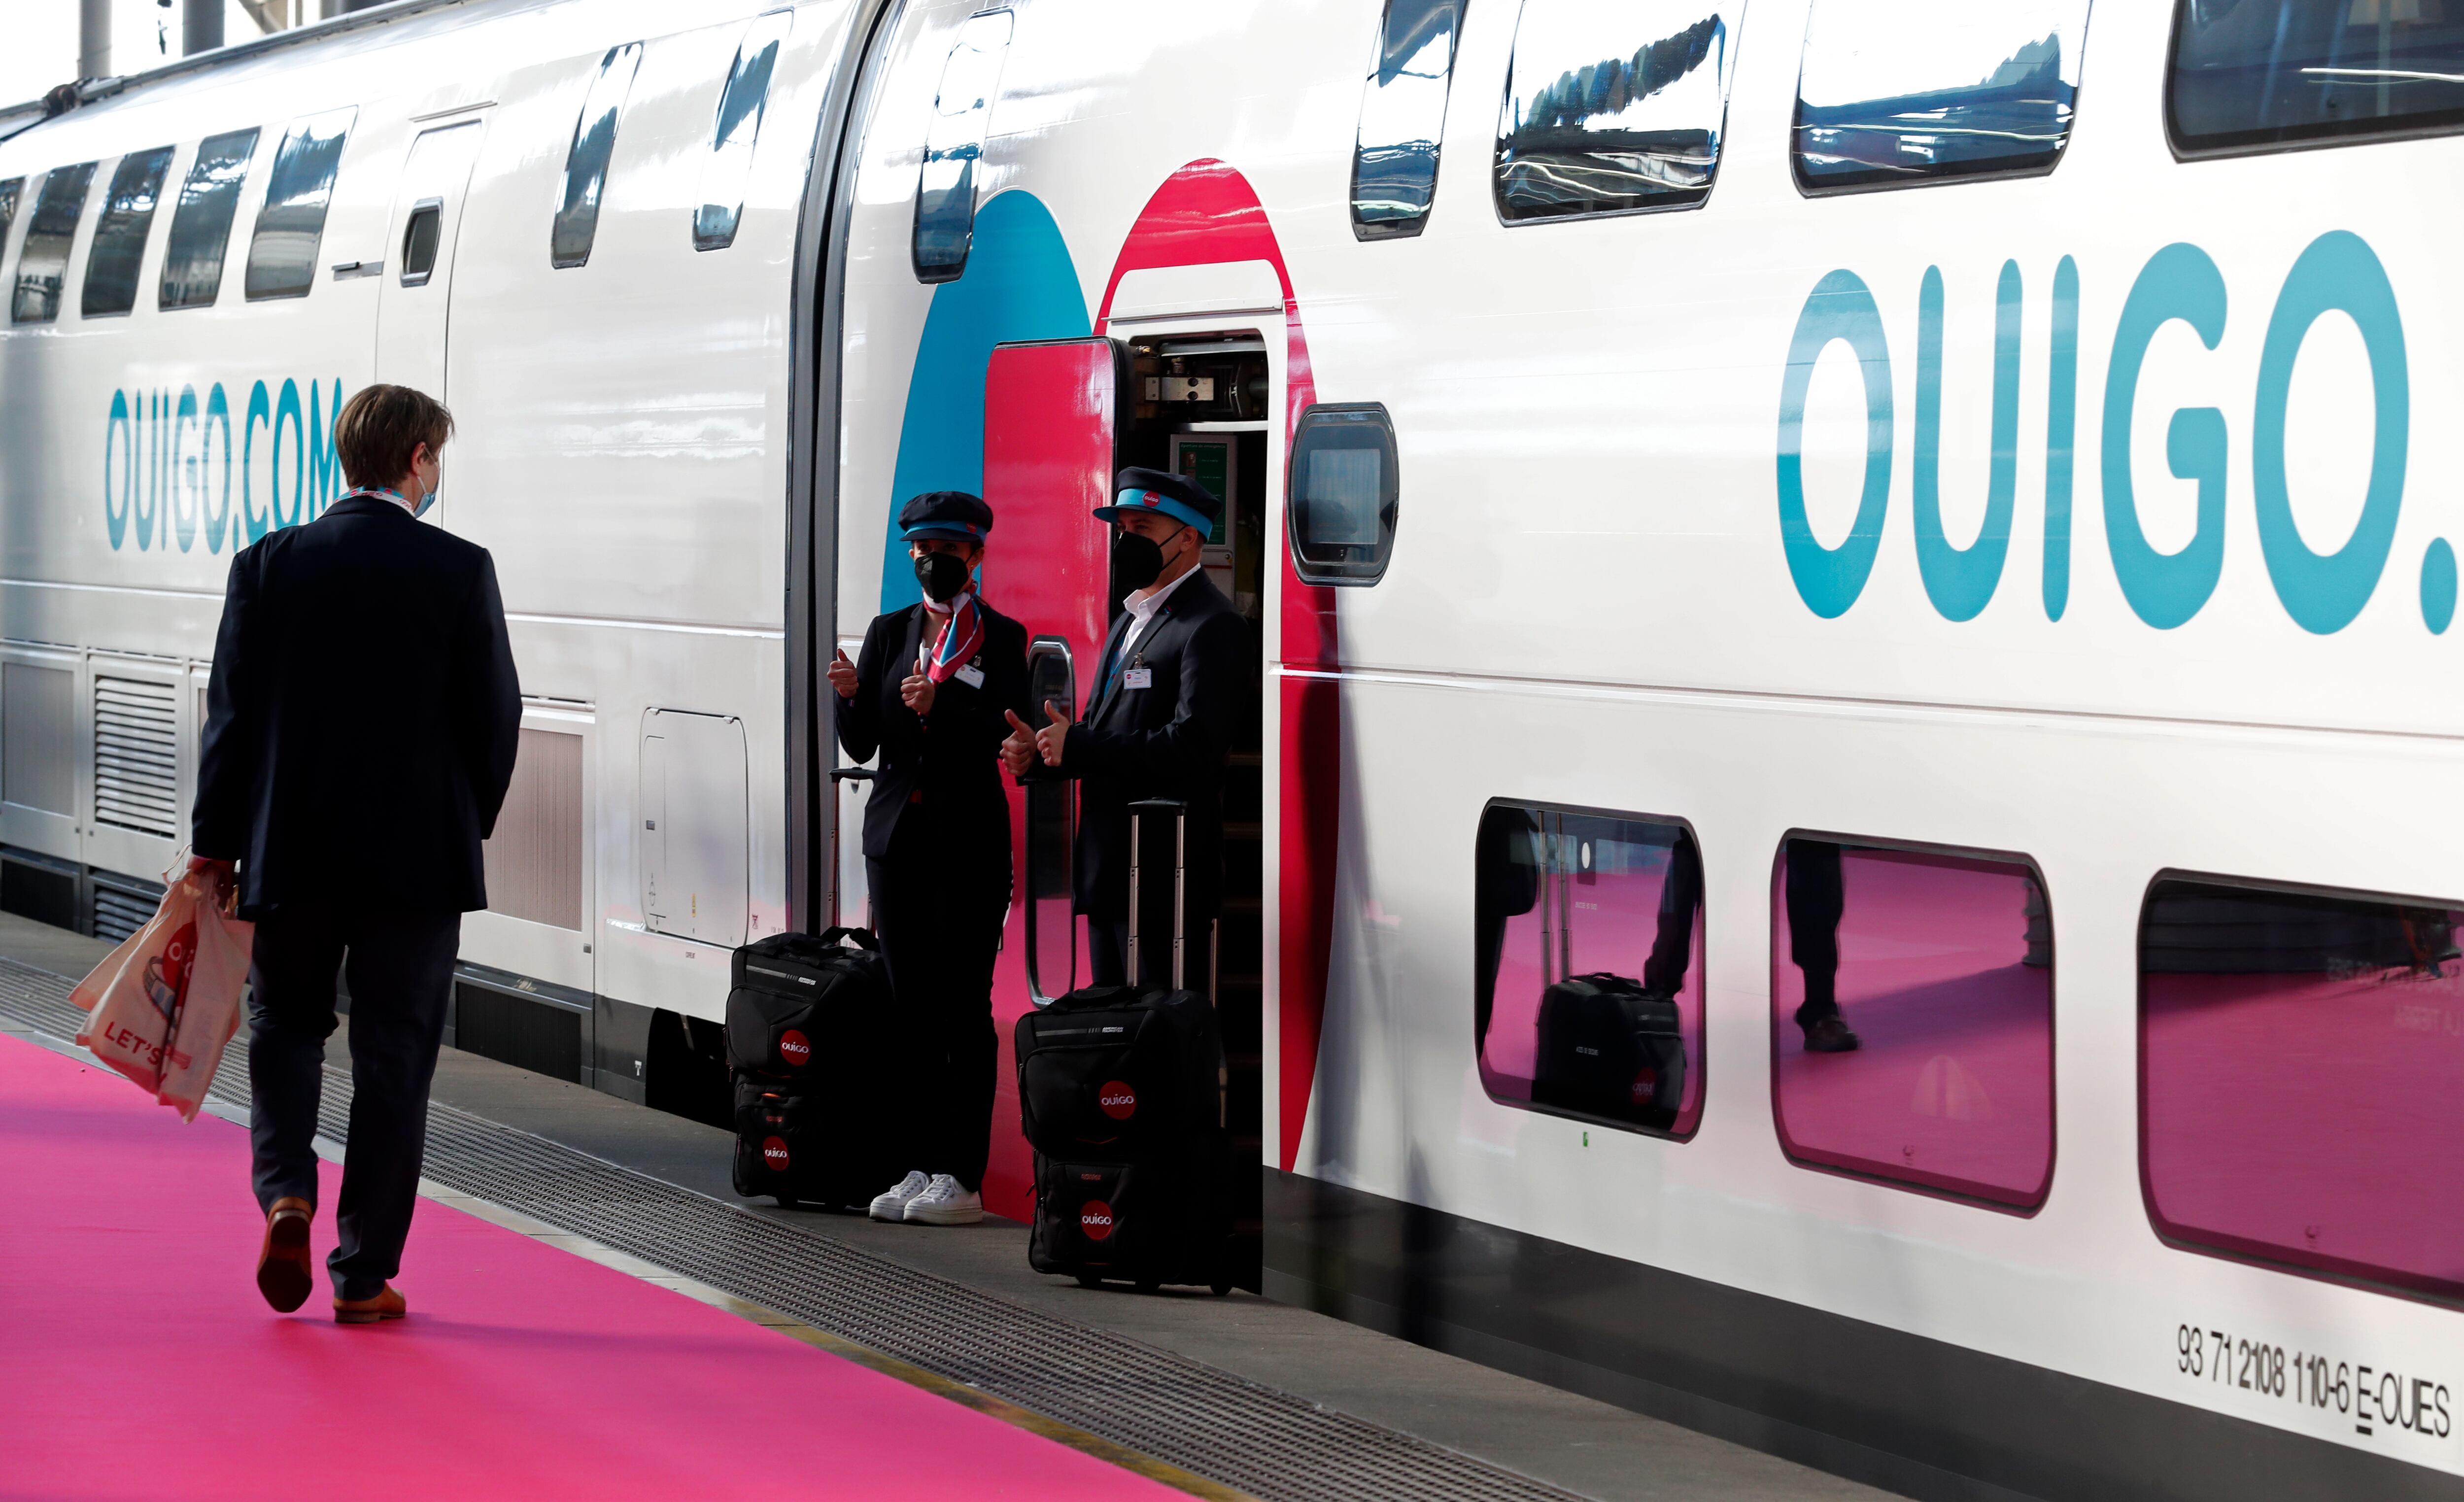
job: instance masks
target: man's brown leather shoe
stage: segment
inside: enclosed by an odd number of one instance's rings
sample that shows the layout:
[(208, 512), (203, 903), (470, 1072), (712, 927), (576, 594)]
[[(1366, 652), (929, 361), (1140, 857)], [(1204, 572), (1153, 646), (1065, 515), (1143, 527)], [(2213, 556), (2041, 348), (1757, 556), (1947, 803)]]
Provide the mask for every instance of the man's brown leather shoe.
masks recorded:
[(404, 1296), (387, 1284), (378, 1295), (367, 1299), (348, 1300), (338, 1297), (334, 1300), (334, 1316), (337, 1323), (363, 1324), (404, 1318), (407, 1313), (407, 1306)]
[(308, 1243), (314, 1205), (297, 1196), (277, 1199), (270, 1211), (256, 1272), (257, 1286), (271, 1307), (281, 1314), (296, 1311), (304, 1303), (314, 1285), (314, 1269)]

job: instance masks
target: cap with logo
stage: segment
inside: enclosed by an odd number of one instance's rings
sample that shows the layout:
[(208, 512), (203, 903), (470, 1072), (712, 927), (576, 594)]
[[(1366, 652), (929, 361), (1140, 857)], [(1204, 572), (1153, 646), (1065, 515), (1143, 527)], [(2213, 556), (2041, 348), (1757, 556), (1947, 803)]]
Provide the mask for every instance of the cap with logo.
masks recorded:
[(962, 491), (939, 491), (917, 495), (907, 501), (898, 514), (903, 539), (944, 538), (967, 541), (982, 541), (993, 526), (993, 512), (986, 502), (978, 496)]
[(1118, 521), (1124, 514), (1140, 511), (1157, 513), (1209, 535), (1222, 511), (1221, 500), (1191, 479), (1167, 472), (1134, 467), (1122, 470), (1117, 476), (1114, 503), (1092, 509), (1095, 519), (1109, 522)]

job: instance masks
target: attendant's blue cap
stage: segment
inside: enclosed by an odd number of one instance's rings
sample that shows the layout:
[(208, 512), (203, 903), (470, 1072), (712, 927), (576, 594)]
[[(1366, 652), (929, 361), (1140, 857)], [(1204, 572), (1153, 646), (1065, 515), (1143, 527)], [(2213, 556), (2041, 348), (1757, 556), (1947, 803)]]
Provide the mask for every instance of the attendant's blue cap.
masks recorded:
[(1116, 497), (1113, 504), (1093, 509), (1094, 518), (1111, 523), (1119, 520), (1124, 512), (1144, 511), (1159, 513), (1209, 535), (1221, 512), (1221, 501), (1202, 487), (1183, 476), (1153, 469), (1131, 468), (1122, 470), (1116, 477)]
[(923, 538), (945, 538), (980, 541), (993, 527), (993, 513), (985, 501), (972, 494), (960, 491), (941, 491), (918, 495), (906, 502), (898, 517), (904, 540)]

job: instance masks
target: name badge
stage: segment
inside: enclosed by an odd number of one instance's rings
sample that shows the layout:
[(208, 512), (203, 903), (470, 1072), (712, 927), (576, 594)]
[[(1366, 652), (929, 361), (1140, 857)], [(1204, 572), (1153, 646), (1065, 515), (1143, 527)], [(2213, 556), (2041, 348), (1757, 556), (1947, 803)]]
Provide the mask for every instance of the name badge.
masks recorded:
[(958, 668), (953, 675), (957, 680), (965, 684), (972, 688), (982, 688), (985, 676), (983, 670), (971, 664)]
[(1153, 688), (1153, 669), (1142, 668), (1131, 668), (1124, 672), (1123, 685), (1126, 690), (1145, 690)]

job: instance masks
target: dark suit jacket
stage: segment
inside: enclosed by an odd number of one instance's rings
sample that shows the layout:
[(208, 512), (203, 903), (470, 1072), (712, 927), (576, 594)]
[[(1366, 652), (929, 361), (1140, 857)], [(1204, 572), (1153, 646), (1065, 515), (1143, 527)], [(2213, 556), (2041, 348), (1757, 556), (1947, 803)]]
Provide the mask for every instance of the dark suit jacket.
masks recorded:
[(854, 762), (882, 757), (866, 808), (863, 850), (871, 859), (887, 859), (893, 833), (910, 808), (928, 808), (936, 842), (945, 850), (971, 850), (999, 858), (1005, 872), (1010, 845), (1010, 812), (999, 758), (999, 746), (1010, 732), (1004, 712), (1027, 713), (1026, 633), (1023, 625), (977, 600), (984, 622), (984, 644), (972, 663), (985, 674), (979, 689), (955, 676), (937, 685), (933, 711), (919, 719), (899, 695), (924, 643), (928, 611), (921, 604), (879, 616), (869, 626), (857, 661), (859, 687), (853, 700), (841, 700), (837, 718), (840, 744)]
[(1201, 570), (1179, 585), (1128, 655), (1154, 674), (1149, 688), (1128, 689), (1126, 674), (1105, 671), (1133, 619), (1125, 609), (1115, 620), (1089, 684), (1087, 711), (1065, 738), (1062, 773), (1081, 780), (1080, 825), (1076, 849), (1075, 905), (1079, 912), (1113, 921), (1127, 917), (1131, 823), (1128, 805), (1143, 798), (1173, 798), (1188, 804), (1184, 910), (1189, 942), (1197, 946), (1220, 907), (1222, 884), (1221, 790), (1226, 753), (1249, 681), (1244, 663), (1245, 631), (1234, 608)]
[(238, 862), (242, 913), (253, 916), (304, 897), (439, 913), (471, 911), (486, 906), (480, 842), (492, 831), (517, 761), (520, 697), (492, 558), (484, 548), (416, 520), (383, 497), (350, 497), (309, 524), (275, 532), (234, 557), (213, 659), (192, 838), (197, 854)]

